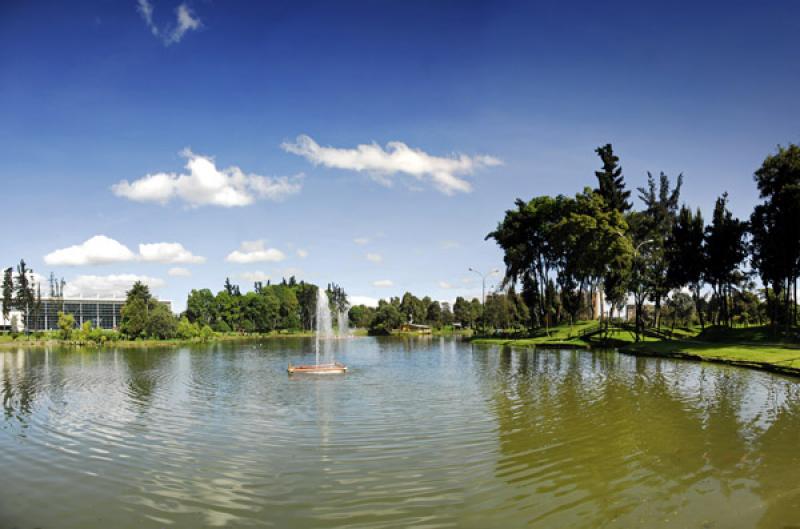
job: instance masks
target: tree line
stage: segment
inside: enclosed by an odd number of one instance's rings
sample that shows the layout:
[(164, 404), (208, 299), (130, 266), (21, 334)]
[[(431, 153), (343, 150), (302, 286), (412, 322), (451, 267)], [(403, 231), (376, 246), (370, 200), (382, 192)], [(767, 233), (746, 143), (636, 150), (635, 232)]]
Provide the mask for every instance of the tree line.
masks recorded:
[(504, 329), (514, 329), (526, 327), (528, 319), (528, 308), (512, 287), (506, 292), (492, 292), (486, 297), (485, 306), (476, 298), (468, 300), (460, 296), (452, 303), (434, 300), (427, 296), (420, 298), (407, 291), (402, 297), (392, 297), (387, 300), (380, 300), (375, 308), (359, 304), (351, 308), (349, 314), (350, 324), (355, 327), (370, 329), (370, 334), (387, 334), (407, 323), (423, 324), (438, 329), (458, 324), (465, 328), (476, 328), (485, 326)]
[[(595, 173), (597, 188), (588, 187), (574, 196), (538, 196), (526, 201), (518, 199), (495, 229), (485, 237), (494, 240), (504, 252), (504, 287), (517, 287), (528, 310), (528, 327), (534, 329), (577, 320), (582, 312), (596, 319), (595, 307), (611, 306), (609, 317), (620, 315), (632, 298), (636, 316), (637, 336), (647, 324), (660, 328), (665, 307), (675, 314), (679, 304), (672, 300), (681, 293), (690, 296), (699, 324), (732, 325), (737, 311), (748, 310), (747, 319), (768, 318), (773, 325), (793, 325), (797, 322), (796, 285), (800, 267), (800, 224), (797, 209), (800, 197), (800, 146), (780, 147), (766, 158), (754, 176), (761, 200), (748, 220), (737, 219), (728, 208), (728, 193), (722, 193), (717, 199), (708, 225), (699, 208), (694, 209), (679, 200), (684, 177), (679, 174), (673, 183), (662, 171), (657, 178), (648, 172), (646, 185), (636, 190), (642, 208), (634, 210), (621, 167), (610, 143), (596, 149), (602, 165)], [(764, 287), (757, 296), (753, 291), (756, 276)]]
[[(308, 331), (314, 328), (317, 303), (318, 286), (298, 280), (293, 276), (276, 284), (259, 282), (254, 283), (253, 290), (243, 294), (238, 286), (226, 279), (223, 289), (215, 295), (208, 289), (192, 290), (188, 296), (185, 315), (189, 322), (209, 326), (216, 332), (256, 332), (261, 333), (279, 330), (300, 331)], [(346, 312), (349, 307), (346, 292), (339, 286), (333, 283), (325, 287), (335, 323), (340, 312)]]

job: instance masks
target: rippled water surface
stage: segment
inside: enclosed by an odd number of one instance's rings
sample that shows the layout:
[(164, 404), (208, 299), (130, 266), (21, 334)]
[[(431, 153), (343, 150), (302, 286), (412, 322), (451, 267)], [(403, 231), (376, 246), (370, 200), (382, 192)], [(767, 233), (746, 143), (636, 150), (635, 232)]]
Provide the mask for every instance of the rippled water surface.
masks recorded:
[(338, 357), (352, 369), (346, 376), (286, 376), (286, 363), (310, 358), (311, 340), (271, 340), (256, 344), (117, 351), (1, 351), (3, 417), (0, 425), (0, 527), (55, 529), (247, 527), (312, 528), (335, 527), (457, 527), (470, 528), (559, 527), (800, 528), (800, 382), (763, 373), (704, 364), (628, 357), (611, 352), (531, 351), (478, 347), (445, 338), (409, 340), (360, 338), (336, 343)]

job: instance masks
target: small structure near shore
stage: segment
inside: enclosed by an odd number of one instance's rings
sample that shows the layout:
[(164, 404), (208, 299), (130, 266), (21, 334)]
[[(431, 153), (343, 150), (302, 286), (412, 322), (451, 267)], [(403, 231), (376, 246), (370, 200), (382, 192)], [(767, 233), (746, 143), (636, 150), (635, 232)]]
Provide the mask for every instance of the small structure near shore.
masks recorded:
[(425, 334), (432, 334), (432, 329), (430, 326), (426, 325), (410, 323), (406, 323), (401, 325), (399, 329), (400, 332), (412, 333)]

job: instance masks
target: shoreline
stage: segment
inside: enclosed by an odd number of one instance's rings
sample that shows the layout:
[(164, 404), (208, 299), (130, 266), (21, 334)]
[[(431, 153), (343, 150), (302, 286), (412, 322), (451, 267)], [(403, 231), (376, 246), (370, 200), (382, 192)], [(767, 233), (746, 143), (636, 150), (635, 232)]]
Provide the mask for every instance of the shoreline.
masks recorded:
[[(795, 377), (800, 377), (800, 350), (772, 345), (759, 346), (755, 345), (717, 344), (702, 342), (679, 341), (674, 342), (657, 342), (641, 344), (631, 344), (616, 348), (621, 353), (634, 356), (678, 359), (714, 363), (768, 372)], [(765, 354), (773, 354), (780, 358), (767, 359), (749, 358), (742, 351)]]
[(194, 339), (180, 339), (160, 340), (156, 339), (134, 340), (111, 340), (105, 341), (79, 340), (64, 340), (51, 338), (12, 340), (0, 342), (0, 350), (24, 347), (54, 347), (97, 348), (116, 347), (120, 348), (155, 347), (170, 347), (202, 344), (207, 345), (226, 342), (250, 342), (265, 339), (290, 338), (314, 338), (314, 332), (299, 332), (295, 333), (279, 333), (244, 335), (225, 335), (215, 336), (208, 340)]
[[(744, 344), (675, 340), (632, 343), (610, 347), (622, 354), (641, 357), (677, 359), (713, 363), (763, 371), (800, 378), (800, 349), (774, 344)], [(587, 342), (578, 343), (574, 341), (562, 342), (545, 342), (535, 339), (500, 339), (484, 338), (471, 341), (478, 345), (492, 345), (540, 349), (558, 348), (591, 350), (595, 347), (606, 347), (599, 344), (594, 344)]]
[[(664, 358), (716, 363), (800, 378), (800, 348), (777, 344), (756, 344), (722, 343), (683, 340), (665, 341), (652, 341), (613, 345), (594, 343), (576, 337), (565, 340), (544, 341), (540, 338), (509, 339), (505, 338), (476, 338), (468, 341), (477, 345), (541, 349), (573, 349), (614, 348), (618, 353), (640, 357)], [(35, 348), (50, 347), (103, 349), (110, 348), (130, 349), (137, 348), (162, 348), (195, 345), (211, 345), (223, 343), (250, 342), (265, 340), (293, 338), (301, 339), (314, 338), (314, 332), (304, 331), (295, 333), (243, 334), (219, 335), (208, 340), (192, 339), (150, 340), (112, 340), (103, 342), (76, 340), (63, 340), (50, 338), (13, 340), (0, 342), (0, 351), (25, 347)], [(391, 335), (398, 337), (413, 336), (409, 333)], [(356, 330), (353, 336), (360, 336), (364, 333)], [(460, 334), (453, 333), (454, 338)]]

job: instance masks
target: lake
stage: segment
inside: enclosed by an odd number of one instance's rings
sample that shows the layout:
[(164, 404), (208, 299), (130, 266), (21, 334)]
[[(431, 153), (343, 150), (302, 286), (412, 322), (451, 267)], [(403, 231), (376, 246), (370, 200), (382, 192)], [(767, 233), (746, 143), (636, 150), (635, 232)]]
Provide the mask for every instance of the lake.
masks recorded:
[(272, 339), (259, 342), (141, 350), (8, 350), (0, 352), (3, 417), (0, 423), (0, 527), (59, 529), (246, 527), (309, 528), (497, 527), (586, 528), (800, 528), (800, 380), (731, 367), (672, 360), (629, 357), (612, 351), (533, 351), (473, 345), (450, 338), (362, 338), (336, 342), (337, 357), (351, 368), (344, 376), (287, 376), (287, 363), (314, 360), (312, 339)]

